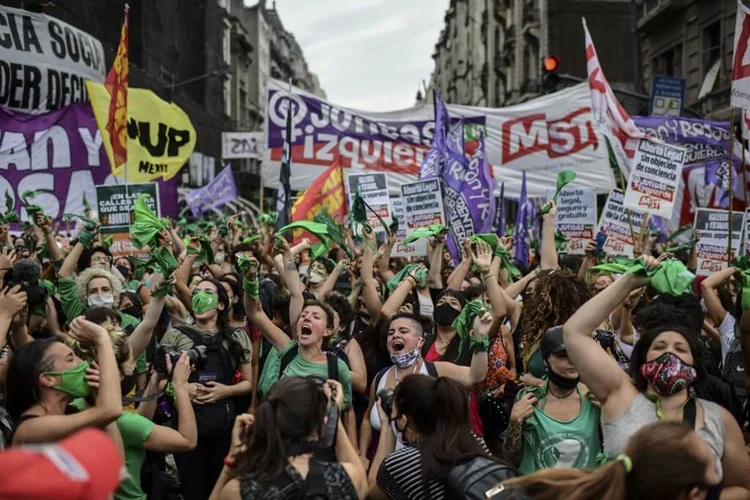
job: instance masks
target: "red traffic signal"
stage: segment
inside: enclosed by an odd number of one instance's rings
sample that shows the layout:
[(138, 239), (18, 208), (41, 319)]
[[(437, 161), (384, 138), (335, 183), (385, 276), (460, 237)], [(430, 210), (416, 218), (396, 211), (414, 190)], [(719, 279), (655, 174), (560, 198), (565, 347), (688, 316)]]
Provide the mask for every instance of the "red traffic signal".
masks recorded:
[(550, 73), (555, 71), (559, 68), (560, 60), (557, 56), (548, 56), (543, 59), (542, 64), (542, 68), (545, 73)]

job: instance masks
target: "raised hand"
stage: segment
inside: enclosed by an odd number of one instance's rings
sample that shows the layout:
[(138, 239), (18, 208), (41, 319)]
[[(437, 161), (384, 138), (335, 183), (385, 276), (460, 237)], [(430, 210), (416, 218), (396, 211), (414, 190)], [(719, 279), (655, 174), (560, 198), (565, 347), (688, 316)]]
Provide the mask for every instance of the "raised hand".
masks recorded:
[(21, 285), (17, 285), (12, 288), (0, 291), (0, 315), (7, 315), (7, 317), (14, 317), (26, 307), (28, 298), (26, 292), (21, 291)]
[(488, 312), (484, 307), (481, 313), (474, 319), (473, 326), (471, 333), (472, 337), (484, 337), (488, 336), (493, 322), (492, 314)]
[(487, 243), (483, 241), (475, 242), (474, 249), (471, 254), (472, 260), (479, 270), (483, 272), (489, 271), (493, 256), (491, 248)]

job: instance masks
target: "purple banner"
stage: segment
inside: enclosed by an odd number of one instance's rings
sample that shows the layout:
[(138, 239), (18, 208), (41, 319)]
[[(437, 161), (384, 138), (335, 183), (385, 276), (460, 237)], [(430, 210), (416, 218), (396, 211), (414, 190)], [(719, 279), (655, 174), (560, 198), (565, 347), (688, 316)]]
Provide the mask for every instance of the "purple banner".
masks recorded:
[(677, 117), (664, 117), (660, 116), (640, 117), (635, 116), (633, 119), (640, 130), (669, 144), (681, 145), (686, 148), (685, 166), (689, 166), (717, 160), (726, 157), (729, 145), (729, 122), (692, 119)]
[(530, 248), (529, 225), (529, 212), (533, 207), (527, 198), (527, 192), (526, 173), (524, 170), (522, 178), (522, 184), (516, 221), (514, 235), (515, 242), (514, 245), (514, 258), (519, 266), (525, 271), (529, 268)]
[(233, 201), (237, 199), (237, 191), (231, 166), (227, 164), (220, 174), (217, 175), (209, 184), (202, 188), (194, 190), (186, 196), (186, 202), (195, 216), (197, 217), (209, 210)]
[[(95, 185), (122, 184), (123, 180), (113, 177), (91, 107), (87, 104), (73, 104), (59, 110), (39, 115), (31, 115), (0, 108), (0, 200), (8, 192), (13, 197), (22, 220), (27, 220), (26, 210), (21, 208), (20, 197), (23, 192), (31, 190), (42, 191), (32, 201), (41, 205), (47, 215), (59, 220), (64, 213), (82, 214), (84, 195), (92, 207), (98, 206)], [(169, 181), (159, 181), (160, 202), (162, 215), (177, 216), (177, 181), (175, 177)]]
[(425, 180), (438, 178), (442, 169), (443, 162), (442, 158), (445, 152), (447, 131), (449, 126), (449, 115), (444, 103), (437, 92), (433, 91), (435, 107), (435, 136), (432, 144), (420, 167), (419, 174), (419, 180)]

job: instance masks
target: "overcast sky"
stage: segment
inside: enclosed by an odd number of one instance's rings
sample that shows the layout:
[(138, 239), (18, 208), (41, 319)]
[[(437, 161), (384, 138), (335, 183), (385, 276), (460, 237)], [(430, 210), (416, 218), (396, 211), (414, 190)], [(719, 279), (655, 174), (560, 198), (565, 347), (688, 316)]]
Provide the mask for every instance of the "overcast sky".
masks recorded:
[[(340, 105), (370, 111), (388, 111), (414, 106), (416, 93), (423, 79), (428, 82), (433, 66), (432, 53), (443, 24), (443, 17), (450, 0), (277, 0), (275, 4), (285, 28), (294, 34), (303, 51), (311, 71), (317, 74), (329, 100)], [(256, 0), (245, 0), (245, 4), (255, 4)], [(267, 0), (267, 6), (271, 6), (273, 0)]]

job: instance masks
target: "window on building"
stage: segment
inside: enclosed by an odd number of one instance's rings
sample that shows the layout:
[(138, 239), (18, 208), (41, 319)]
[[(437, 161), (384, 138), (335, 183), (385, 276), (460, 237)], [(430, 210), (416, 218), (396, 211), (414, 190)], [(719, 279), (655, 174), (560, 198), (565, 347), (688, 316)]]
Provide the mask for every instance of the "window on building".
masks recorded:
[(232, 81), (232, 74), (226, 76), (224, 83), (224, 108), (226, 116), (232, 116)]
[(702, 31), (701, 48), (701, 75), (705, 77), (708, 72), (711, 68), (721, 57), (721, 23), (717, 21), (704, 27)]
[(223, 59), (228, 66), (231, 62), (231, 25), (226, 19), (225, 22), (223, 36)]
[(653, 74), (657, 75), (679, 77), (683, 77), (682, 50), (682, 45), (679, 44), (663, 52), (652, 60)]

